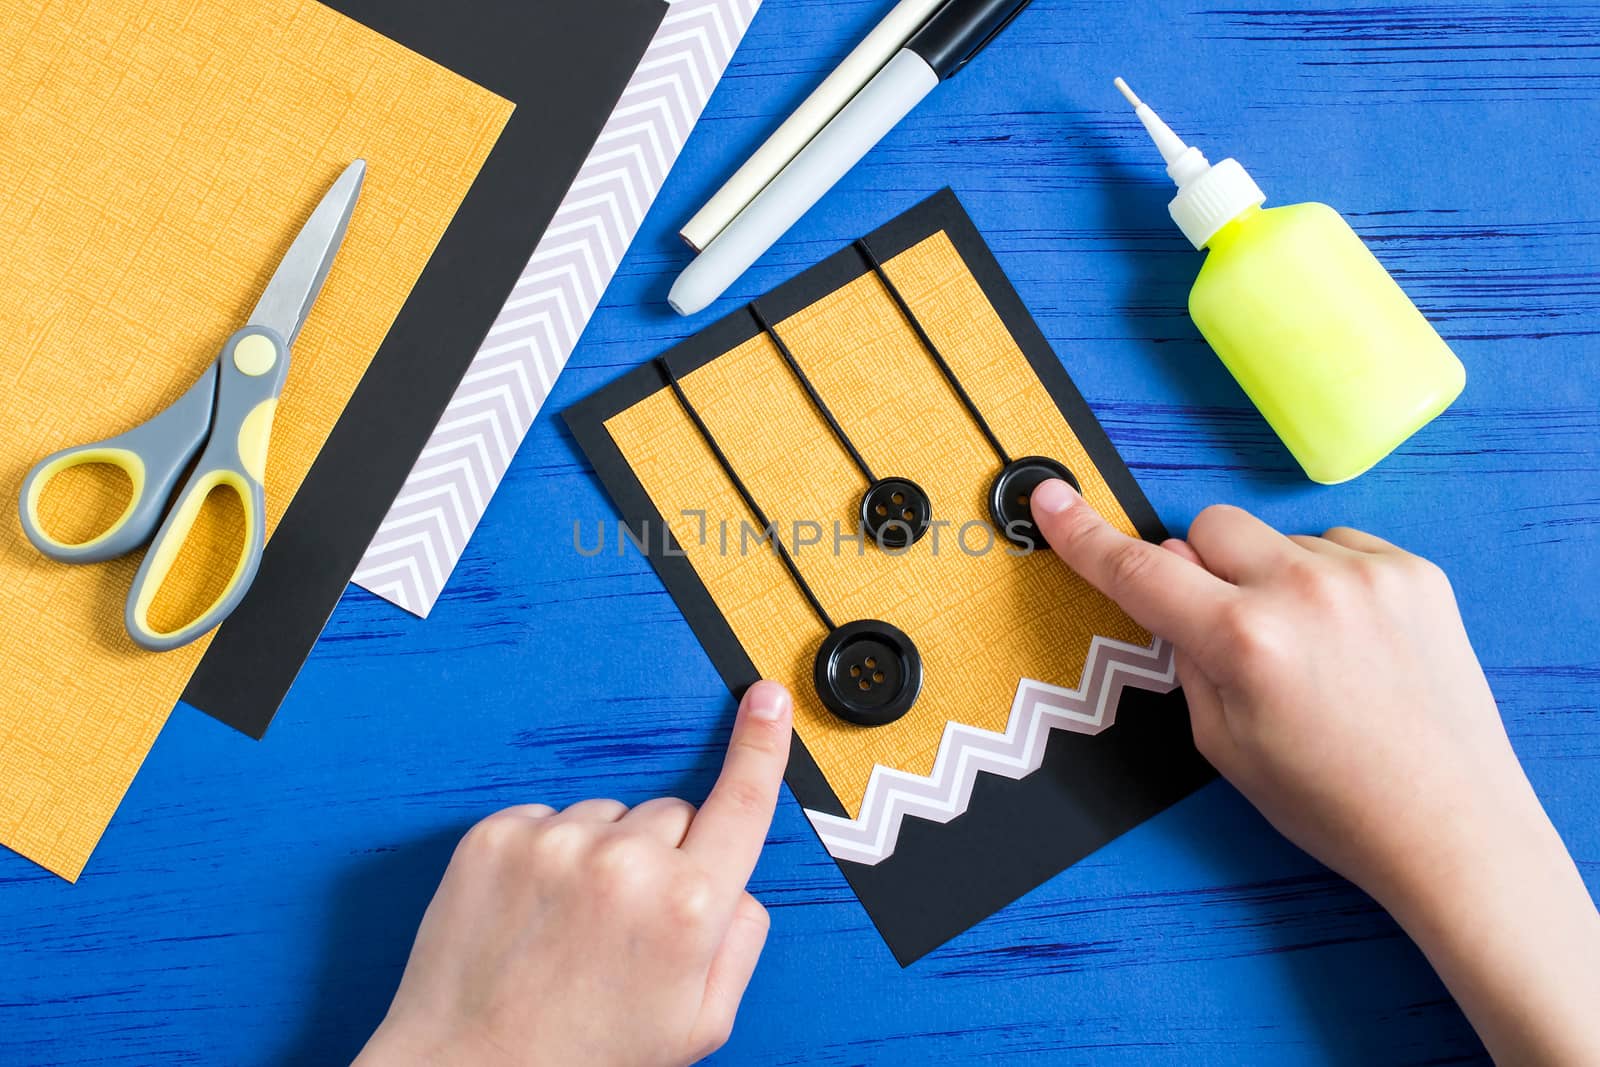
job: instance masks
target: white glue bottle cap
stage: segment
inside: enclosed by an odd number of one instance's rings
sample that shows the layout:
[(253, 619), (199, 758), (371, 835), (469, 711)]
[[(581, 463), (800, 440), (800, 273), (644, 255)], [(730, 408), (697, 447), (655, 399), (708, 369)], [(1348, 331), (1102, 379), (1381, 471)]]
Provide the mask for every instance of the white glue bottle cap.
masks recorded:
[(1121, 77), (1113, 83), (1131, 104), (1167, 164), (1167, 173), (1178, 187), (1178, 192), (1169, 205), (1169, 213), (1185, 235), (1197, 249), (1203, 248), (1222, 227), (1247, 210), (1264, 203), (1265, 195), (1236, 159), (1228, 158), (1213, 166), (1199, 149), (1185, 144), (1152, 109), (1137, 97)]

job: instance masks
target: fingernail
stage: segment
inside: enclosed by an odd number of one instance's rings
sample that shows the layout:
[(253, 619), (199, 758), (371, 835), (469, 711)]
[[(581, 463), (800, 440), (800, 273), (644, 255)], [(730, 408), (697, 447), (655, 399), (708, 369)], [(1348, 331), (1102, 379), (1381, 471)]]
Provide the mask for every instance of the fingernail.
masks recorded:
[(1074, 505), (1081, 498), (1066, 482), (1059, 479), (1052, 479), (1041, 483), (1032, 492), (1030, 502), (1033, 512), (1054, 515), (1064, 512)]
[(791, 709), (791, 697), (785, 688), (779, 683), (770, 681), (760, 681), (750, 688), (746, 697), (746, 706), (748, 714), (755, 719), (768, 722), (776, 722), (788, 715)]

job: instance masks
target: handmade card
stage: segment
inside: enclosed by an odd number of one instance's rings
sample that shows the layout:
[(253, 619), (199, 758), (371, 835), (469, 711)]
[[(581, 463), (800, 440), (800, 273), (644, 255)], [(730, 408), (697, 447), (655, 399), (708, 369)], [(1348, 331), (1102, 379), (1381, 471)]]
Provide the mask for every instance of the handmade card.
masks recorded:
[[(187, 389), (247, 317), (291, 241), (334, 178), (356, 157), (369, 164), (362, 195), (325, 287), (300, 336), (272, 431), (265, 478), (268, 530), (273, 532), (508, 119), (512, 105), (492, 93), (311, 0), (54, 0), (0, 17), (0, 414), (0, 495), (14, 507), (23, 475), (36, 460), (64, 446), (97, 440), (149, 419)], [(0, 842), (70, 879), (78, 875), (210, 640), (158, 655), (134, 647), (122, 628), (123, 603), (140, 556), (89, 567), (47, 561), (26, 542), (14, 512), (0, 535)]]
[(798, 697), (789, 785), (898, 959), (907, 964), (1209, 780), (1214, 773), (1194, 750), (1170, 646), (1135, 624), (1043, 547), (1027, 511), (1027, 492), (1046, 476), (1067, 476), (1116, 527), (1155, 541), (1166, 536), (1150, 507), (952, 193), (948, 190), (569, 410), (568, 424), (727, 683), (736, 693), (761, 676), (783, 681)]

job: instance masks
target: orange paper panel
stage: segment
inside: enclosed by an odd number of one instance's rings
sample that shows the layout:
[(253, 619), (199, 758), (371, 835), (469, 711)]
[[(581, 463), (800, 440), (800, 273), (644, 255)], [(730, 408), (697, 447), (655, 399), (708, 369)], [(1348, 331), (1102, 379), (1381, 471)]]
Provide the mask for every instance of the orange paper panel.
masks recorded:
[[(244, 321), (288, 245), (332, 180), (355, 157), (368, 160), (368, 177), (345, 244), (298, 343), (274, 428), (266, 480), (269, 532), (282, 516), (510, 115), (512, 104), (310, 0), (57, 0), (40, 5), (11, 3), (0, 17), (0, 394), (0, 479), (11, 502), (29, 465), (52, 450), (119, 432), (153, 415), (181, 394)], [(48, 562), (28, 545), (13, 514), (0, 528), (0, 841), (70, 880), (77, 877), (205, 649), (206, 639), (164, 655), (139, 651), (121, 629), (122, 605), (139, 557), (83, 568)]]

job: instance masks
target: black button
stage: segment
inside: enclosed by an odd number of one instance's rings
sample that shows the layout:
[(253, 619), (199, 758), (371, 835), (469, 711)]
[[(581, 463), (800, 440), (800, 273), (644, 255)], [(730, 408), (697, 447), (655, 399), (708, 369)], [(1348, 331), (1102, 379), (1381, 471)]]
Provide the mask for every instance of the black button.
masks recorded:
[(861, 505), (862, 526), (878, 545), (890, 549), (902, 549), (914, 544), (926, 533), (931, 521), (931, 502), (925, 491), (909, 479), (889, 477), (874, 482), (864, 494)]
[(895, 627), (882, 621), (862, 619), (837, 628), (821, 643), (814, 663), (814, 685), (824, 705), (839, 718), (858, 725), (874, 726), (892, 723), (908, 712), (918, 697), (922, 683), (922, 663), (912, 639)]
[(1042, 548), (1047, 544), (1033, 521), (1030, 502), (1031, 493), (1043, 481), (1060, 478), (1078, 491), (1079, 483), (1070, 470), (1060, 463), (1047, 457), (1031, 456), (1014, 460), (1005, 467), (994, 481), (990, 496), (991, 517), (997, 529), (1011, 542), (1025, 548)]

